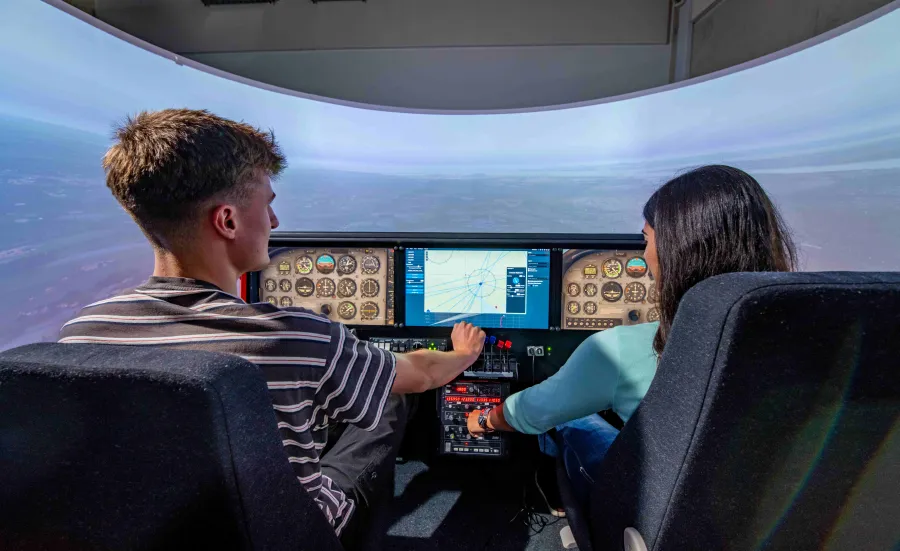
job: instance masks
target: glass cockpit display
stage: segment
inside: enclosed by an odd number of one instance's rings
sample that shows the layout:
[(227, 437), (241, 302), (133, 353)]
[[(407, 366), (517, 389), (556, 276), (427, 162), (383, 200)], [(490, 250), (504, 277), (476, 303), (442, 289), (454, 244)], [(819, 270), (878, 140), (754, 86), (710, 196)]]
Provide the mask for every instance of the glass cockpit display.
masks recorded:
[(270, 251), (270, 264), (260, 275), (259, 298), (279, 307), (303, 307), (336, 321), (351, 325), (394, 325), (394, 250), (381, 248), (299, 248), (295, 249), (274, 249)]
[(595, 250), (569, 249), (563, 253), (563, 271), (561, 329), (601, 330), (623, 325), (631, 325), (659, 320), (658, 295), (656, 284), (641, 251)]
[(412, 248), (405, 251), (406, 282), (405, 286), (406, 324), (410, 326), (450, 326), (459, 321), (467, 321), (484, 328), (547, 329), (549, 325), (550, 251), (546, 249), (496, 250)]

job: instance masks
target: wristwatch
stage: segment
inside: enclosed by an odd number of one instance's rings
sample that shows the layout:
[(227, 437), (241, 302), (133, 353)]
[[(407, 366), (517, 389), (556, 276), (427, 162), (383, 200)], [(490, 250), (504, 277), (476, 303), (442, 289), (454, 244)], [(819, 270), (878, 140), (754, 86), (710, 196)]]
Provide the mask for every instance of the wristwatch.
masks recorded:
[(493, 408), (492, 407), (488, 407), (481, 410), (477, 422), (480, 427), (486, 432), (493, 432), (493, 429), (490, 429), (487, 425), (489, 415)]

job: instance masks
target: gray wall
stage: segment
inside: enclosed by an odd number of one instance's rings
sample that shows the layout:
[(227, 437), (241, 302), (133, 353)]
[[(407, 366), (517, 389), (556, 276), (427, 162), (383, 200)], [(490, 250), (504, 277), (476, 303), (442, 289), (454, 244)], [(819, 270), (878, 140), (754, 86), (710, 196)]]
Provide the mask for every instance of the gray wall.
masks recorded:
[(693, 31), (691, 75), (699, 76), (730, 67), (783, 49), (826, 32), (890, 3), (890, 0), (721, 0), (715, 3), (695, 21)]
[(294, 90), (344, 100), (406, 108), (439, 109), (509, 109), (562, 104), (639, 91), (670, 82), (669, 0), (377, 0), (312, 4), (311, 0), (282, 0), (275, 4), (204, 7), (201, 0), (93, 0), (93, 14), (103, 21), (158, 46), (228, 72)]
[(338, 99), (388, 106), (425, 109), (509, 109), (562, 104), (583, 101), (652, 88), (668, 83), (670, 52), (669, 45), (645, 45), (641, 46), (549, 46), (535, 47), (399, 49), (280, 52), (214, 53), (189, 55), (192, 59), (232, 73), (291, 89)]
[(309, 0), (282, 0), (275, 4), (240, 5), (205, 7), (200, 0), (95, 0), (94, 14), (102, 20), (168, 50), (181, 53), (339, 49), (356, 48), (401, 48), (544, 45), (631, 44), (665, 44), (668, 39), (669, 0), (371, 0), (367, 2), (334, 2), (314, 4)]

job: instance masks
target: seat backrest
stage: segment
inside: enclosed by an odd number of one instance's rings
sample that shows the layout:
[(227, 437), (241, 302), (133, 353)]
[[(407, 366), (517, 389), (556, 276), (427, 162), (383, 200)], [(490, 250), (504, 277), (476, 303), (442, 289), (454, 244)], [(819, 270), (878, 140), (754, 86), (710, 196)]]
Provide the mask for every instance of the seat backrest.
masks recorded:
[(265, 381), (256, 366), (236, 356), (200, 352), (100, 345), (34, 344), (0, 353), (0, 549), (215, 549), (318, 550), (341, 549), (338, 540), (319, 509), (297, 481), (281, 443)]
[(624, 528), (635, 527), (651, 550), (692, 549), (896, 549), (900, 538), (900, 274), (857, 273), (759, 274), (720, 275), (696, 285), (683, 299), (654, 380), (644, 400), (623, 429), (600, 468), (599, 481), (591, 501), (591, 539), (597, 549), (622, 549)]

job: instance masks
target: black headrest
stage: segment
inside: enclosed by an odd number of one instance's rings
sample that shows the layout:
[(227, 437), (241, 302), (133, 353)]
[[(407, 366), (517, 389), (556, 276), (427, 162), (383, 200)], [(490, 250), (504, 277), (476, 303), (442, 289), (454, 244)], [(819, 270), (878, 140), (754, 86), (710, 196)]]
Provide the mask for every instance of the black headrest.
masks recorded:
[(154, 348), (95, 345), (35, 344), (0, 353), (0, 549), (340, 549), (337, 540), (320, 511), (295, 478), (280, 440), (266, 384), (257, 367), (236, 356)]
[(591, 506), (594, 547), (621, 546), (624, 528), (637, 527), (650, 549), (888, 549), (900, 542), (900, 381), (900, 274), (860, 273), (725, 274), (700, 283), (683, 297), (655, 378), (647, 394), (604, 459)]

